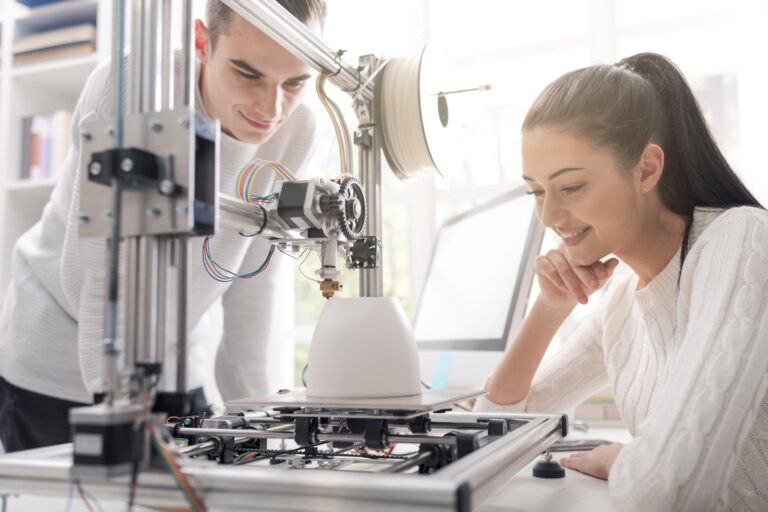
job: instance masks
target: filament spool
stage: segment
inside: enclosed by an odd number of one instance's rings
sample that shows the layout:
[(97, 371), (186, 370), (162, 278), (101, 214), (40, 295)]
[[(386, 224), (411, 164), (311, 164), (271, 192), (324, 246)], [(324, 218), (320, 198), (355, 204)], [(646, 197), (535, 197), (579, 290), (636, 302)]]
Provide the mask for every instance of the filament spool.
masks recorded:
[(427, 45), (418, 56), (391, 59), (385, 66), (376, 85), (376, 105), (382, 138), (382, 146), (389, 166), (400, 179), (405, 180), (429, 176), (436, 172), (444, 176), (454, 175), (463, 162), (463, 153), (460, 123), (449, 107), (449, 98), (439, 93), (451, 90), (454, 84), (453, 64), (446, 53), (432, 45)]

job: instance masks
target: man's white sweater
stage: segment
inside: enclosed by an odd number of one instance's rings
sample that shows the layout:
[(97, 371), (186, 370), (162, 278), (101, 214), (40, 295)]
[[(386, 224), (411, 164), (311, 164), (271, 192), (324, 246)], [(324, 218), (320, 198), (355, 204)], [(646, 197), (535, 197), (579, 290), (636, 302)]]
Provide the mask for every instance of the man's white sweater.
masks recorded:
[(587, 319), (556, 355), (544, 362), (537, 372), (529, 394), (522, 402), (504, 408), (482, 398), (475, 409), (541, 412), (563, 412), (610, 385), (622, 418), (634, 438), (619, 453), (609, 475), (609, 489), (620, 510), (655, 511), (768, 510), (768, 282), (768, 212), (754, 208), (740, 207), (727, 210), (696, 209), (687, 256), (681, 272), (679, 252), (647, 286), (638, 290), (638, 279), (634, 274), (616, 282), (607, 292), (598, 310)]
[[(91, 402), (93, 392), (100, 389), (105, 293), (106, 242), (102, 240), (78, 237), (80, 161), (88, 156), (81, 153), (79, 125), (86, 119), (108, 119), (113, 113), (112, 80), (108, 63), (98, 67), (89, 78), (75, 110), (71, 130), (73, 145), (67, 156), (64, 174), (57, 184), (39, 222), (18, 240), (12, 259), (12, 279), (0, 317), (0, 375), (16, 386), (39, 393), (72, 401)], [(205, 367), (203, 339), (207, 334), (207, 322), (201, 320), (213, 302), (221, 296), (223, 305), (223, 337), (216, 363), (218, 384), (224, 399), (267, 393), (267, 355), (273, 315), (273, 301), (281, 255), (276, 253), (268, 270), (253, 279), (225, 284), (213, 280), (205, 273), (200, 255), (202, 238), (194, 238), (189, 242), (190, 268), (188, 315), (192, 331), (188, 339), (188, 385), (190, 389), (203, 385)], [(260, 145), (245, 144), (222, 133), (221, 163), (221, 192), (235, 196), (235, 178), (243, 165), (254, 157), (280, 162), (298, 174), (303, 172), (316, 138), (316, 120), (308, 106), (301, 105), (270, 140)], [(211, 249), (220, 266), (240, 273), (254, 270), (264, 261), (270, 244), (258, 239), (242, 237), (235, 231), (223, 229), (211, 240)], [(265, 194), (272, 191), (276, 178), (264, 171), (257, 180), (253, 190)], [(196, 95), (196, 110), (205, 113), (199, 90)]]

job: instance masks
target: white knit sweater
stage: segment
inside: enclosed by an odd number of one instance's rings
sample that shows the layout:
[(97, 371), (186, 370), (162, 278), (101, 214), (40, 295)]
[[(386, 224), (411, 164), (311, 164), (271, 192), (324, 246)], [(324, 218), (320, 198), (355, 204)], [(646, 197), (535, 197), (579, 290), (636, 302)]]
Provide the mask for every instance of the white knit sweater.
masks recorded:
[(561, 412), (579, 403), (592, 394), (610, 385), (623, 420), (634, 439), (621, 450), (609, 474), (609, 489), (620, 510), (665, 511), (768, 510), (768, 287), (768, 212), (749, 206), (726, 210), (696, 209), (688, 253), (680, 274), (679, 252), (645, 288), (637, 290), (637, 278), (634, 274), (616, 282), (606, 294), (599, 309), (585, 321), (557, 354), (543, 363), (536, 374), (529, 395), (520, 403), (502, 407), (482, 398), (475, 410), (547, 412)]
[[(79, 124), (90, 118), (108, 118), (112, 112), (112, 80), (106, 62), (93, 72), (82, 93), (73, 116), (72, 133), (73, 146), (66, 159), (64, 174), (57, 184), (39, 222), (19, 239), (13, 252), (12, 279), (0, 316), (0, 375), (15, 385), (39, 393), (73, 401), (90, 402), (93, 392), (100, 389), (105, 293), (106, 241), (78, 237), (79, 189), (81, 154)], [(216, 363), (217, 382), (224, 399), (267, 393), (267, 355), (273, 315), (273, 293), (277, 285), (278, 267), (283, 256), (276, 253), (268, 270), (254, 279), (225, 284), (214, 281), (204, 271), (200, 257), (202, 238), (190, 239), (190, 271), (188, 313), (192, 330), (188, 339), (188, 388), (203, 386), (205, 366), (203, 340), (207, 333), (205, 313), (215, 300), (222, 297), (224, 332)], [(234, 196), (236, 176), (244, 164), (254, 157), (280, 162), (301, 176), (314, 144), (317, 127), (315, 116), (306, 105), (301, 105), (269, 141), (260, 145), (244, 144), (222, 133), (221, 163), (221, 191)], [(262, 240), (243, 237), (231, 230), (222, 229), (210, 242), (218, 264), (233, 271), (246, 272), (258, 268), (268, 252), (269, 244)], [(274, 176), (262, 172), (254, 186), (255, 192), (272, 191)], [(198, 90), (195, 102), (198, 112), (206, 113)]]

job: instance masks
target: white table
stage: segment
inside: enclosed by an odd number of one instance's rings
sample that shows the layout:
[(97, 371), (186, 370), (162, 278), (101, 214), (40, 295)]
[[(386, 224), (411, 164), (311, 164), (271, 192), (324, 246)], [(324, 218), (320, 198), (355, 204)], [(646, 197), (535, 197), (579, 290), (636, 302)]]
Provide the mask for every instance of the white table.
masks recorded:
[[(537, 478), (532, 475), (534, 462), (517, 474), (496, 493), (485, 501), (478, 512), (600, 512), (615, 510), (609, 497), (607, 482), (566, 468), (566, 478), (552, 479)], [(629, 433), (623, 429), (591, 429), (587, 433), (575, 432), (569, 434), (568, 439), (587, 438), (604, 439), (616, 442), (628, 442), (630, 438)], [(555, 452), (552, 458), (559, 459), (568, 456), (570, 452)]]

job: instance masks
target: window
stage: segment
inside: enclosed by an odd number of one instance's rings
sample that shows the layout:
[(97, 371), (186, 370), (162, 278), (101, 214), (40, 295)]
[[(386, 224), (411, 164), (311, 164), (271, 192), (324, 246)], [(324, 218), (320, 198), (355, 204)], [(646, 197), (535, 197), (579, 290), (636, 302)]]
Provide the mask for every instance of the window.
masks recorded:
[[(763, 161), (764, 121), (768, 116), (768, 67), (764, 66), (768, 50), (768, 4), (744, 2), (725, 4), (714, 0), (673, 2), (653, 0), (639, 4), (627, 0), (555, 1), (518, 3), (499, 0), (468, 2), (433, 0), (388, 2), (329, 0), (329, 17), (324, 38), (332, 48), (349, 48), (349, 62), (354, 63), (356, 53), (396, 54), (416, 51), (429, 36), (441, 42), (454, 55), (461, 80), (467, 87), (491, 83), (492, 91), (458, 96), (457, 106), (465, 115), (465, 160), (462, 172), (447, 179), (432, 178), (406, 184), (398, 181), (385, 168), (383, 177), (384, 241), (384, 269), (386, 293), (400, 298), (407, 310), (418, 297), (436, 230), (445, 219), (520, 183), (519, 127), (529, 105), (545, 85), (567, 71), (598, 62), (611, 62), (643, 50), (664, 53), (677, 63), (691, 83), (714, 134), (727, 158), (760, 200), (768, 204), (768, 178)], [(297, 368), (302, 367), (311, 328), (323, 303), (311, 282), (298, 279), (296, 314)], [(468, 257), (493, 248), (469, 243), (467, 249)], [(586, 309), (569, 324), (571, 331)], [(353, 275), (346, 286), (357, 289)]]

